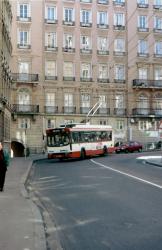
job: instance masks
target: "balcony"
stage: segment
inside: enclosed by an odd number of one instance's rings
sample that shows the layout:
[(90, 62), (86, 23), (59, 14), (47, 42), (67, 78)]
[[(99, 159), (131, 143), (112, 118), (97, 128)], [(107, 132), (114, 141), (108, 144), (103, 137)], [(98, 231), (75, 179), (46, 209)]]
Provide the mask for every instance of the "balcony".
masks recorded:
[(100, 55), (109, 55), (109, 51), (107, 50), (97, 50), (97, 54)]
[(143, 58), (148, 58), (149, 57), (149, 53), (139, 52), (137, 54), (138, 57)]
[(110, 115), (110, 108), (99, 108), (97, 112), (97, 114), (102, 115)]
[(162, 52), (161, 54), (159, 53), (154, 53), (153, 57), (154, 55), (154, 58), (162, 58)]
[(81, 3), (92, 3), (92, 0), (80, 0)]
[(75, 53), (75, 48), (67, 47), (63, 47), (62, 50), (63, 52), (74, 53)]
[(149, 32), (149, 28), (143, 27), (138, 27), (137, 30), (139, 32)]
[(57, 24), (58, 22), (58, 20), (56, 19), (47, 19), (49, 18), (45, 19), (45, 23), (48, 24)]
[(23, 17), (17, 16), (17, 21), (24, 22), (31, 22), (31, 17)]
[(133, 88), (160, 88), (161, 90), (162, 86), (162, 80), (150, 80), (138, 79), (134, 79), (133, 82)]
[(80, 113), (83, 114), (88, 114), (89, 110), (90, 112), (91, 107), (80, 107)]
[(98, 0), (97, 3), (99, 4), (108, 5), (109, 1), (107, 0)]
[(80, 51), (81, 54), (87, 54), (85, 55), (89, 54), (92, 54), (92, 49), (88, 48), (84, 48), (80, 49)]
[(92, 78), (88, 77), (81, 77), (80, 80), (82, 82), (92, 82)]
[(125, 116), (127, 111), (125, 108), (114, 108), (114, 115), (116, 115), (119, 116), (117, 115), (121, 116)]
[(75, 26), (75, 22), (73, 21), (63, 20), (62, 24), (63, 22), (63, 25), (71, 26)]
[(162, 34), (162, 28), (155, 27), (153, 30), (154, 33), (158, 34)]
[(58, 113), (58, 106), (46, 106), (44, 107), (45, 113), (51, 114), (55, 114)]
[(140, 8), (145, 8), (145, 9), (149, 7), (149, 4), (139, 3), (137, 3), (137, 7)]
[(143, 117), (147, 116), (151, 116), (162, 117), (162, 109), (146, 108), (135, 108), (132, 110), (132, 114), (136, 116), (143, 116)]
[(119, 6), (124, 7), (125, 6), (125, 2), (123, 0), (123, 2), (115, 0), (113, 2), (114, 7), (115, 6)]
[(17, 48), (20, 49), (31, 49), (31, 45), (29, 44), (23, 44), (19, 43), (21, 44), (17, 44)]
[(126, 80), (124, 79), (114, 79), (114, 83), (123, 84), (127, 83), (126, 82)]
[(23, 114), (35, 114), (39, 113), (39, 105), (33, 105), (17, 104), (13, 104), (12, 107), (12, 113)]
[(46, 46), (45, 47), (45, 51), (49, 51), (56, 52), (58, 51), (58, 47), (56, 47), (52, 45), (48, 45)]
[(83, 27), (87, 27), (88, 28), (92, 27), (92, 23), (86, 23), (88, 22), (84, 23), (86, 22), (80, 22), (80, 26)]
[(124, 51), (114, 51), (113, 54), (115, 56), (125, 56), (126, 54), (126, 52)]
[(19, 73), (12, 73), (12, 78), (13, 82), (25, 82), (29, 83), (29, 82), (31, 83), (40, 81), (39, 80), (39, 75), (37, 74)]
[(76, 114), (76, 107), (74, 106), (64, 106), (63, 109), (63, 113), (66, 114)]
[(108, 29), (109, 27), (109, 25), (104, 23), (99, 23), (98, 25), (97, 23), (97, 28), (104, 29)]
[(156, 10), (162, 10), (162, 5), (153, 5), (153, 8)]
[(75, 81), (75, 77), (74, 77), (70, 76), (72, 77), (68, 76), (63, 76), (63, 81)]
[(114, 30), (124, 31), (125, 30), (125, 26), (123, 25), (114, 25)]
[(109, 79), (107, 78), (98, 78), (97, 81), (99, 83), (109, 83)]
[(56, 80), (57, 80), (57, 76), (53, 76), (45, 75), (45, 80), (51, 80), (49, 81)]

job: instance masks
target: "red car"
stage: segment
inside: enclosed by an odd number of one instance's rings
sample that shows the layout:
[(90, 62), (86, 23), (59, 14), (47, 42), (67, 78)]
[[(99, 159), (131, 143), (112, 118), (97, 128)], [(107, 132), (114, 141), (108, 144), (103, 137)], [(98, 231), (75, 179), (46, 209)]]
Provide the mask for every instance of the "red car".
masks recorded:
[(115, 152), (118, 153), (123, 152), (127, 153), (136, 151), (141, 152), (143, 148), (142, 144), (138, 142), (134, 141), (130, 141), (130, 142), (123, 143), (120, 145), (116, 147)]

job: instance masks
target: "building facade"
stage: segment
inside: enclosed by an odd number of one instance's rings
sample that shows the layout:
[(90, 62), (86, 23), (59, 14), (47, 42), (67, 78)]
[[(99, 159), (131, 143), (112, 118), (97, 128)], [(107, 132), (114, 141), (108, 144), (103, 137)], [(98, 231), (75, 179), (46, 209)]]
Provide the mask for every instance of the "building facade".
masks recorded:
[(21, 143), (32, 152), (41, 152), (44, 148), (45, 128), (53, 128), (67, 122), (80, 122), (86, 119), (89, 110), (99, 103), (98, 109), (90, 118), (90, 122), (94, 124), (109, 124), (113, 126), (116, 140), (136, 139), (145, 142), (159, 139), (162, 113), (162, 18), (161, 10), (162, 6), (162, 0), (94, 0), (48, 0), (40, 1), (20, 0), (12, 2), (13, 19), (12, 32), (13, 43), (12, 70), (13, 81), (12, 90), (12, 142)]
[(11, 38), (11, 29), (12, 15), (10, 2), (7, 0), (4, 0), (0, 1), (0, 141), (4, 142), (4, 143), (6, 147), (10, 147), (11, 140), (10, 136), (11, 114), (11, 84), (12, 80), (11, 71), (9, 65), (12, 51)]

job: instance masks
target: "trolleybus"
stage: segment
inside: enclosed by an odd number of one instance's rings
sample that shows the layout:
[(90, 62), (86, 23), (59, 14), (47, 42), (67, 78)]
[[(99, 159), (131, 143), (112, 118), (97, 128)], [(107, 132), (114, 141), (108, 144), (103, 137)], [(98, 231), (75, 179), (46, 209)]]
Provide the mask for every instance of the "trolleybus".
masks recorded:
[(49, 159), (56, 158), (62, 159), (73, 158), (78, 158), (83, 159), (89, 156), (102, 155), (106, 155), (107, 153), (111, 153), (115, 151), (114, 144), (114, 137), (112, 127), (107, 125), (98, 125), (76, 124), (68, 124), (70, 125), (63, 126), (53, 129), (46, 129), (47, 143), (47, 151)]

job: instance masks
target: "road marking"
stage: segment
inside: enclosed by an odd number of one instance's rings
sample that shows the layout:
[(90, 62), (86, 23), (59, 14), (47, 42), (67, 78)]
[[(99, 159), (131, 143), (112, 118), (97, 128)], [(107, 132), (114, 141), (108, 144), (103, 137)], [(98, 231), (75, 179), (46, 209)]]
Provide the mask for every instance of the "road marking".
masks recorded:
[(96, 161), (91, 159), (91, 163), (92, 162), (97, 165), (101, 166), (105, 168), (120, 174), (123, 175), (124, 175), (139, 181), (142, 182), (143, 182), (152, 186), (162, 189), (162, 186), (152, 182), (146, 180), (130, 174), (128, 174), (122, 171), (115, 169), (114, 169), (110, 167), (100, 163)]

